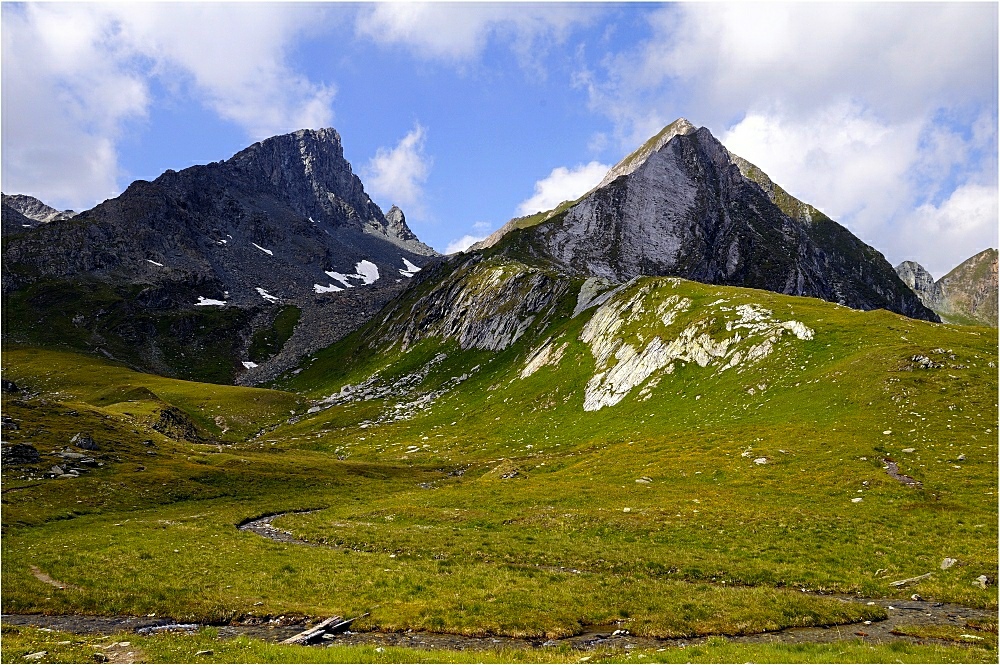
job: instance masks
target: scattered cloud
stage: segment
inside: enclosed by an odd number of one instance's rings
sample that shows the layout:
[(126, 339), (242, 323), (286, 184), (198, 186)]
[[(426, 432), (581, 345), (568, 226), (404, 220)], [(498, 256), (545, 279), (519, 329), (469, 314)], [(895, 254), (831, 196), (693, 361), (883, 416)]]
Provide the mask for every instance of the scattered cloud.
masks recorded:
[[(947, 250), (962, 260), (997, 240), (983, 237), (978, 224), (961, 225), (950, 211), (969, 209), (971, 191), (979, 202), (990, 200), (983, 192), (996, 190), (997, 61), (997, 5), (973, 3), (784, 3), (762, 6), (748, 3), (691, 3), (672, 5), (651, 14), (648, 39), (633, 48), (607, 57), (602, 67), (578, 70), (573, 83), (588, 92), (591, 109), (612, 120), (614, 142), (623, 155), (680, 115), (709, 128), (732, 150), (759, 166), (790, 192), (820, 208), (884, 253), (892, 263), (911, 258), (927, 266), (940, 264)], [(932, 227), (949, 236), (943, 244), (914, 232)]]
[(88, 208), (102, 198), (118, 194), (118, 144), (131, 123), (145, 121), (154, 100), (151, 91), (154, 80), (168, 94), (188, 94), (226, 120), (236, 123), (254, 140), (300, 128), (326, 126), (333, 119), (330, 107), (336, 89), (311, 82), (288, 66), (286, 54), (298, 37), (313, 29), (318, 10), (307, 6), (152, 3), (115, 3), (103, 5), (76, 3), (4, 3), (2, 43), (3, 69), (3, 190), (35, 194), (57, 207)]
[(429, 175), (433, 160), (424, 154), (426, 129), (418, 123), (393, 149), (379, 148), (364, 170), (364, 181), (371, 196), (386, 203), (383, 207), (388, 210), (389, 205), (396, 204), (406, 210), (409, 215), (418, 220), (426, 215), (424, 184)]
[(933, 244), (934, 252), (927, 255), (921, 263), (935, 278), (940, 278), (966, 259), (988, 247), (997, 247), (997, 223), (999, 212), (997, 187), (971, 184), (959, 186), (941, 205), (923, 204), (902, 219), (899, 245), (897, 249), (901, 256), (919, 256), (929, 241)]
[(784, 3), (767, 5), (765, 9), (754, 3), (681, 3), (650, 14), (650, 37), (633, 49), (608, 57), (603, 72), (583, 70), (576, 74), (577, 85), (588, 90), (592, 107), (615, 121), (619, 138), (628, 141), (627, 149), (679, 116), (715, 128), (727, 125), (746, 112), (779, 105), (788, 118), (807, 116), (832, 103), (863, 103), (889, 122), (903, 121), (941, 108), (971, 103), (994, 103), (997, 96), (997, 6), (988, 3)]
[(473, 224), (472, 227), (473, 233), (464, 235), (448, 243), (444, 252), (446, 254), (451, 254), (463, 251), (467, 249), (472, 245), (485, 239), (490, 235), (493, 225), (488, 222), (481, 221)]
[(779, 113), (756, 113), (748, 116), (718, 137), (730, 150), (754, 163), (791, 194), (814, 205), (835, 220), (853, 219), (853, 231), (869, 244), (878, 238), (881, 223), (912, 195), (906, 173), (917, 158), (917, 143), (921, 127), (919, 122), (889, 124), (854, 104), (839, 104), (803, 118), (791, 119)]
[(444, 252), (446, 254), (451, 254), (464, 251), (474, 244), (485, 239), (489, 235), (477, 235), (467, 234), (448, 243)]
[(544, 51), (548, 42), (562, 42), (573, 26), (589, 21), (599, 11), (593, 7), (559, 3), (551, 4), (522, 4), (514, 5), (491, 3), (387, 2), (374, 5), (361, 11), (356, 18), (355, 33), (383, 45), (395, 45), (407, 48), (420, 58), (462, 65), (480, 56), (491, 40), (504, 41), (518, 56), (524, 65), (538, 69), (538, 52)]
[(582, 164), (572, 168), (560, 167), (554, 168), (547, 177), (535, 183), (534, 194), (520, 204), (517, 209), (517, 214), (523, 216), (553, 209), (561, 203), (568, 200), (575, 200), (597, 185), (612, 167), (592, 160), (587, 164)]
[(59, 208), (70, 207), (78, 210), (92, 205), (101, 198), (116, 195), (118, 172), (116, 146), (125, 121), (146, 117), (150, 95), (145, 78), (130, 69), (120, 49), (107, 46), (108, 16), (102, 10), (78, 11), (78, 5), (34, 4), (19, 6), (3, 5), (2, 51), (4, 92), (2, 99), (3, 191), (11, 193), (30, 193)]

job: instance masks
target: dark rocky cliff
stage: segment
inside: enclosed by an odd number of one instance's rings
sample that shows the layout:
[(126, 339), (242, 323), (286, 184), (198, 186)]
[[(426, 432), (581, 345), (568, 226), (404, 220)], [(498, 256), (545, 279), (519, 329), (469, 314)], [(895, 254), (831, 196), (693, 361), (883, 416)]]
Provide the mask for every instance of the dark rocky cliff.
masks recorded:
[[(194, 316), (213, 308), (242, 311), (246, 314), (235, 356), (246, 353), (252, 336), (283, 307), (295, 307), (303, 313), (295, 331), (310, 338), (292, 345), (304, 354), (358, 326), (401, 290), (417, 269), (438, 255), (411, 232), (401, 211), (394, 207), (388, 219), (369, 197), (344, 156), (339, 134), (333, 129), (299, 131), (256, 143), (225, 161), (165, 173), (152, 182), (135, 181), (120, 195), (74, 217), (27, 228), (13, 212), (4, 211), (3, 292), (15, 300), (30, 292), (36, 301), (44, 290), (98, 283), (134, 308), (167, 314), (188, 311)], [(248, 381), (265, 371), (232, 359), (233, 370)], [(154, 353), (138, 365), (170, 374), (170, 363), (153, 362)], [(344, 324), (332, 326), (313, 310), (333, 311)], [(132, 338), (142, 333), (130, 329), (134, 315), (121, 322)], [(351, 306), (339, 307), (339, 300), (351, 301)], [(117, 335), (107, 330), (104, 341)], [(5, 325), (5, 333), (19, 332)]]
[(615, 167), (605, 182), (573, 205), (537, 224), (511, 234), (497, 245), (547, 259), (569, 274), (625, 281), (639, 275), (677, 276), (702, 282), (758, 288), (792, 295), (811, 296), (862, 310), (883, 308), (915, 318), (937, 321), (937, 316), (906, 287), (882, 255), (825, 215), (784, 192), (756, 167), (733, 155), (705, 128), (695, 129), (685, 121), (677, 121)]

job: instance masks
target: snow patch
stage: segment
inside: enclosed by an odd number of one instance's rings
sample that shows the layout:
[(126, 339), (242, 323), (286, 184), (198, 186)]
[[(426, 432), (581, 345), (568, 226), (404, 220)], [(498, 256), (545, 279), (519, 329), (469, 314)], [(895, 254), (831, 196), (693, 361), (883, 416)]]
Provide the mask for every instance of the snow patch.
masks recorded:
[(250, 243), (255, 247), (261, 251), (269, 255), (269, 256), (273, 256), (273, 251), (267, 249), (260, 246), (255, 243)]
[(357, 277), (354, 275), (347, 275), (334, 271), (324, 271), (326, 275), (327, 275), (333, 279), (339, 281), (344, 287), (349, 288), (353, 288), (354, 285), (351, 284), (347, 281), (349, 277)]
[(148, 262), (159, 267), (164, 267), (164, 264), (148, 259), (146, 259), (147, 261)]
[(332, 284), (325, 286), (318, 284), (314, 284), (314, 292), (318, 294), (336, 292), (345, 290)]
[(362, 260), (356, 264), (356, 273), (355, 277), (362, 279), (366, 285), (374, 282), (379, 279), (379, 272), (377, 267), (373, 262), (366, 260)]
[(258, 365), (255, 363), (251, 361), (242, 361), (243, 366), (247, 369), (252, 369), (257, 367)]
[(195, 306), (226, 306), (227, 302), (213, 299), (208, 299), (198, 295), (198, 302), (195, 303)]
[[(380, 276), (377, 266), (373, 262), (366, 260), (362, 260), (355, 265), (356, 274), (345, 274), (334, 271), (324, 271), (326, 275), (339, 282), (346, 288), (354, 288), (356, 285), (349, 283), (349, 279), (361, 280), (364, 286), (375, 282)], [(339, 288), (335, 290), (343, 290)]]
[(264, 289), (260, 287), (256, 287), (256, 291), (261, 295), (261, 297), (270, 302), (274, 302), (275, 303), (280, 302), (280, 299), (270, 294)]
[(404, 269), (399, 270), (400, 274), (404, 276), (409, 278), (413, 277), (415, 273), (420, 271), (422, 269), (418, 266), (417, 266), (404, 257), (402, 257), (404, 264)]

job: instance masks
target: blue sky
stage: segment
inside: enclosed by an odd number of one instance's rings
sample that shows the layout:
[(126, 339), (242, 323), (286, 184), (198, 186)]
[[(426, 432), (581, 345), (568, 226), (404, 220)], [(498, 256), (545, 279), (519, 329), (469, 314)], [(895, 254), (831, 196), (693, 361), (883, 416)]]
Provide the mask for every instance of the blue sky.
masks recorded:
[(256, 140), (305, 127), (336, 126), (342, 137), (346, 155), (379, 206), (400, 205), (417, 236), (441, 251), (457, 248), (494, 230), (510, 218), (580, 195), (599, 181), (608, 168), (664, 125), (681, 116), (710, 129), (734, 152), (754, 162), (785, 188), (845, 224), (894, 263), (917, 259), (936, 276), (997, 241), (997, 5), (993, 3), (836, 4), (472, 3), (413, 4), (239, 3), (3, 3), (2, 9), (2, 188), (7, 193), (30, 193), (59, 208), (85, 209), (123, 190), (133, 179), (153, 179), (164, 170), (224, 159)]

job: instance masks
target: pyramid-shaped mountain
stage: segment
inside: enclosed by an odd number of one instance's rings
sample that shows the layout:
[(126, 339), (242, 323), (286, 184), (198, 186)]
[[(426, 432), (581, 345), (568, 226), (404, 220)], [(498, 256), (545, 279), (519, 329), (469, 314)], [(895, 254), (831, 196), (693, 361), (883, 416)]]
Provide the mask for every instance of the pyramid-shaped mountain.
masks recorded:
[(822, 213), (786, 193), (755, 166), (728, 151), (706, 128), (696, 128), (683, 118), (671, 124), (611, 170), (603, 182), (585, 196), (550, 213), (513, 221), (485, 243), (544, 259), (570, 274), (624, 281), (640, 275), (675, 276), (702, 282), (757, 288), (791, 295), (812, 296), (861, 310), (884, 308), (914, 318), (938, 321), (937, 316), (920, 302), (881, 254)]

